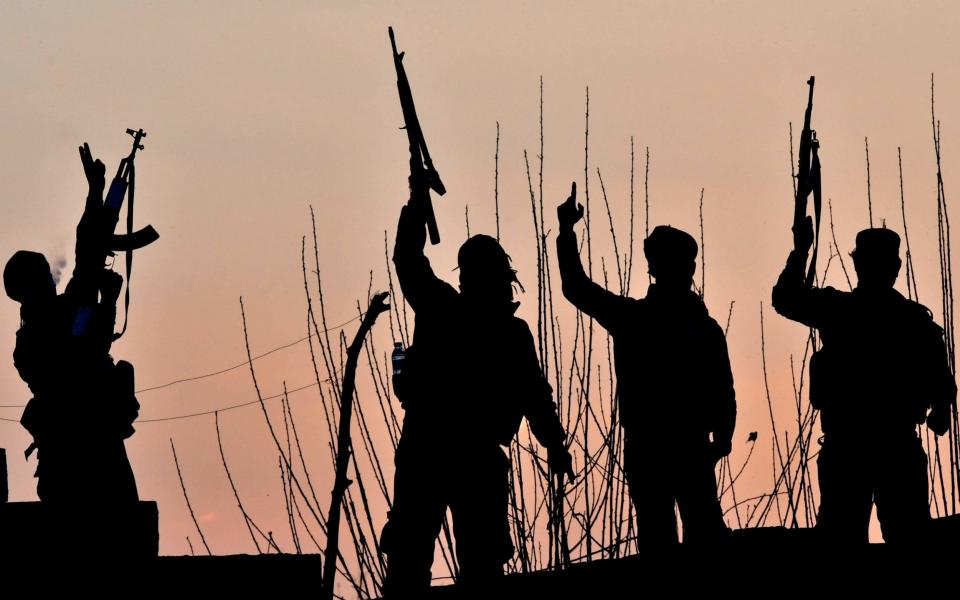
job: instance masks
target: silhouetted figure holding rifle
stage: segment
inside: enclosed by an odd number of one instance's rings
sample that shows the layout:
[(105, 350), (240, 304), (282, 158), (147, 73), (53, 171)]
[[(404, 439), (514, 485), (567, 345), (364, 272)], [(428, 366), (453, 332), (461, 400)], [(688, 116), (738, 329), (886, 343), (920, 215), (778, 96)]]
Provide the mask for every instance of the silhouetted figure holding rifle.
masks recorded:
[(736, 417), (736, 401), (724, 332), (709, 315), (703, 301), (691, 290), (698, 246), (690, 235), (669, 226), (657, 226), (643, 243), (650, 274), (655, 280), (644, 299), (635, 299), (614, 294), (589, 279), (580, 261), (574, 226), (583, 217), (583, 207), (577, 203), (575, 182), (568, 200), (558, 207), (560, 230), (557, 240), (558, 261), (564, 296), (578, 309), (594, 319), (613, 336), (621, 424), (624, 431), (624, 467), (637, 516), (637, 534), (639, 544), (665, 545), (678, 543), (675, 505), (679, 508), (686, 543), (708, 543), (723, 540), (728, 533), (717, 497), (715, 463), (730, 452)]
[[(939, 436), (948, 430), (957, 389), (948, 363), (942, 331), (926, 307), (905, 298), (893, 287), (901, 268), (899, 235), (885, 228), (866, 229), (857, 234), (853, 259), (858, 286), (851, 292), (815, 287), (816, 250), (807, 269), (808, 256), (816, 238), (814, 221), (819, 229), (820, 197), (820, 164), (817, 152), (819, 144), (810, 126), (814, 77), (809, 78), (810, 94), (801, 141), (793, 233), (794, 247), (772, 292), (773, 307), (783, 316), (818, 330), (822, 347), (813, 353), (810, 363), (810, 402), (820, 411), (823, 440), (817, 462), (821, 498), (816, 527), (829, 542), (867, 543), (871, 509), (875, 501), (885, 542), (919, 542), (926, 538), (930, 520), (927, 481), (927, 461), (916, 428), (925, 422)], [(815, 218), (807, 216), (807, 197), (813, 193)]]
[(460, 291), (436, 277), (424, 252), (430, 218), (429, 192), (440, 180), (432, 166), (419, 161), (424, 144), (418, 127), (410, 127), (410, 111), (404, 110), (411, 142), (410, 198), (400, 215), (393, 258), (401, 290), (416, 315), (413, 342), (394, 377), (394, 389), (406, 413), (397, 451), (393, 502), (380, 544), (388, 559), (385, 592), (390, 597), (412, 597), (430, 585), (435, 544), (448, 507), (452, 513), (461, 583), (481, 586), (499, 577), (513, 552), (508, 521), (509, 461), (501, 446), (509, 446), (525, 416), (536, 438), (548, 450), (548, 463), (553, 473), (572, 476), (571, 459), (565, 445), (566, 436), (552, 401), (552, 390), (543, 377), (529, 326), (515, 315), (514, 286), (519, 284), (507, 254), (496, 240), (486, 235), (474, 235), (463, 244), (458, 253)]
[(138, 500), (137, 488), (123, 442), (134, 432), (132, 425), (140, 409), (135, 397), (133, 366), (124, 361), (115, 362), (109, 353), (112, 343), (120, 335), (114, 333), (118, 301), (124, 278), (105, 267), (106, 258), (115, 250), (131, 250), (156, 240), (156, 233), (149, 227), (131, 236), (113, 235), (124, 196), (127, 192), (133, 157), (143, 133), (135, 134), (134, 151), (123, 163), (105, 204), (103, 196), (105, 167), (100, 160), (94, 160), (86, 143), (79, 150), (89, 189), (84, 211), (77, 228), (75, 270), (63, 293), (58, 295), (47, 260), (39, 253), (19, 250), (8, 262), (3, 273), (7, 296), (21, 304), (21, 322), (14, 353), (15, 366), (33, 394), (20, 420), (35, 440), (25, 454), (38, 450), (38, 495), (42, 501), (57, 504), (127, 504)]
[(852, 292), (806, 286), (803, 270), (813, 238), (812, 223), (809, 217), (794, 232), (794, 247), (773, 291), (773, 306), (783, 316), (819, 330), (822, 346), (810, 360), (810, 401), (821, 413), (824, 437), (817, 464), (821, 498), (817, 527), (831, 541), (867, 544), (870, 515), (875, 501), (884, 539), (888, 542), (918, 542), (924, 540), (929, 524), (927, 460), (916, 428), (925, 422), (939, 436), (949, 429), (951, 406), (955, 403), (956, 386), (947, 361), (942, 329), (934, 322), (929, 309), (904, 297), (893, 287), (901, 266), (898, 235), (889, 229), (867, 229), (858, 233), (853, 257), (858, 283)]

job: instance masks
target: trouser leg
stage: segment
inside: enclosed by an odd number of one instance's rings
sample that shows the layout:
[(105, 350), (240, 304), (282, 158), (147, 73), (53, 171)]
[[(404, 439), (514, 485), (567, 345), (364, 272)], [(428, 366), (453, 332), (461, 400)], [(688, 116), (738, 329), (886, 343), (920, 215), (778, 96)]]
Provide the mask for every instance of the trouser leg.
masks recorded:
[(679, 543), (674, 500), (669, 466), (657, 459), (653, 451), (646, 451), (642, 448), (630, 443), (628, 438), (624, 451), (624, 468), (628, 484), (629, 493), (636, 512), (636, 526), (639, 545), (655, 546), (674, 545)]
[(869, 476), (867, 472), (868, 458), (863, 453), (850, 448), (838, 447), (827, 441), (822, 448), (818, 460), (818, 478), (821, 497), (817, 520), (817, 530), (830, 542), (838, 542), (848, 544), (865, 544), (869, 542), (869, 524), (872, 505), (872, 490)]
[(919, 439), (912, 439), (901, 444), (890, 445), (877, 465), (877, 486), (875, 499), (877, 507), (877, 515), (881, 525), (884, 541), (890, 543), (915, 543), (922, 542), (928, 534), (930, 523), (927, 464), (927, 458), (923, 450)]
[(705, 453), (686, 457), (678, 463), (676, 475), (676, 498), (683, 526), (683, 543), (711, 543), (722, 541), (729, 532), (723, 519), (723, 515), (717, 496), (717, 485), (713, 462)]
[(87, 469), (88, 479), (96, 495), (82, 494), (91, 499), (95, 499), (99, 502), (122, 503), (134, 503), (139, 500), (136, 482), (128, 456), (126, 452), (124, 439), (115, 438), (89, 445), (91, 463)]
[(440, 475), (433, 469), (426, 453), (405, 452), (402, 442), (396, 458), (393, 505), (388, 515), (388, 520), (381, 537), (381, 547), (387, 558), (387, 570), (383, 593), (390, 597), (409, 597), (424, 590), (430, 586), (432, 575), (431, 571), (436, 538), (440, 531), (446, 508), (446, 502), (439, 479)]
[(503, 575), (503, 566), (513, 554), (514, 549), (511, 540), (507, 513), (509, 498), (509, 461), (499, 446), (488, 449), (483, 449), (465, 462), (463, 469), (455, 475), (456, 485), (450, 506), (452, 514), (461, 582), (470, 585), (484, 585)]

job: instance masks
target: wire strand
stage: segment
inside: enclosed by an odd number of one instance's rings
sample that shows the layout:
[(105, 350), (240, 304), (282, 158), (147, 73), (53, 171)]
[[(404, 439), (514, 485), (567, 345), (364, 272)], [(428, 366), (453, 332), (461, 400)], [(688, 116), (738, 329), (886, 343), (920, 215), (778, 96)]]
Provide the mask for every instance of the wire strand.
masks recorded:
[[(244, 361), (233, 366), (204, 374), (185, 378), (177, 379), (166, 383), (136, 390), (135, 393), (140, 394), (170, 387), (182, 383), (200, 380), (220, 375), (247, 366), (250, 361)], [(258, 360), (281, 350), (289, 348), (305, 341), (313, 337), (317, 337), (318, 333), (323, 333), (336, 330), (342, 328), (363, 317), (363, 313), (349, 320), (324, 330), (309, 335), (292, 342), (279, 346), (253, 357), (254, 361)], [(25, 408), (25, 404), (16, 404), (14, 405), (0, 405), (0, 408)], [(19, 421), (8, 419), (1, 419), (6, 421), (15, 422)], [(272, 399), (279, 396), (273, 396), (268, 399)], [(212, 413), (197, 413), (200, 414), (213, 414)], [(328, 378), (325, 382), (330, 382)]]
[[(220, 375), (244, 367), (246, 367), (249, 363), (248, 359), (233, 366), (216, 371), (191, 377), (179, 379), (158, 385), (136, 390), (136, 393), (144, 393), (173, 386), (180, 383), (195, 381)], [(272, 349), (254, 357), (254, 361), (284, 349), (289, 348), (303, 342), (312, 337), (316, 337), (317, 333), (310, 334), (295, 341)], [(361, 318), (362, 314), (340, 324), (318, 332), (322, 333), (339, 329)]]
[[(170, 421), (192, 418), (201, 416), (212, 415), (218, 412), (224, 412), (249, 406), (260, 404), (260, 399), (221, 408), (205, 411), (169, 417), (148, 419), (138, 419), (134, 423), (150, 423)], [(318, 386), (316, 382), (287, 391), (286, 394), (289, 395), (310, 388)], [(262, 399), (264, 402), (283, 397), (285, 393), (279, 393)], [(326, 379), (322, 383), (329, 383), (331, 379)]]
[[(218, 412), (224, 412), (249, 406), (255, 405), (260, 403), (260, 399), (228, 406), (209, 410), (167, 417), (147, 419), (138, 419), (133, 422), (138, 423), (150, 423), (172, 421), (198, 417), (203, 416), (212, 415)], [(318, 386), (318, 384), (314, 382), (285, 392), (288, 396), (297, 392)], [(283, 397), (285, 393), (279, 393), (261, 399), (265, 402)], [(0, 421), (15, 423), (20, 423), (18, 419), (0, 418)], [(321, 383), (331, 383), (332, 377), (321, 381)]]

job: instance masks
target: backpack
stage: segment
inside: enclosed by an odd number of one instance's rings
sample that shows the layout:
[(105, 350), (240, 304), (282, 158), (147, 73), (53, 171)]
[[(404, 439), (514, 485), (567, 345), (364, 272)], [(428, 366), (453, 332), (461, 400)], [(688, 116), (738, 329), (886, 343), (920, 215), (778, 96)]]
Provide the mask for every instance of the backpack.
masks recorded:
[[(931, 405), (946, 401), (951, 402), (957, 391), (946, 358), (943, 331), (933, 320), (927, 308), (911, 302), (901, 322), (891, 329), (891, 335), (897, 336), (893, 346), (894, 354), (880, 354), (890, 361), (872, 360), (864, 356), (871, 344), (853, 335), (847, 335), (845, 341), (827, 342), (812, 354), (809, 365), (809, 397), (812, 406), (818, 410), (836, 414), (848, 411), (847, 417), (860, 421), (859, 411), (887, 410), (893, 417), (905, 423), (922, 424)], [(891, 399), (895, 403), (887, 407), (875, 403), (880, 399)]]

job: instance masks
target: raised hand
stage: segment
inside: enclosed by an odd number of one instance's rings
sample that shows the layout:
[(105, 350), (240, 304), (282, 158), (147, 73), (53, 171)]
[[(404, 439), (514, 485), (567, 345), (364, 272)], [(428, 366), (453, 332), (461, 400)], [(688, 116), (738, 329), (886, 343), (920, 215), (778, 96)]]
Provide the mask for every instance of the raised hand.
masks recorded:
[(79, 149), (81, 160), (89, 188), (90, 194), (101, 198), (105, 185), (105, 165), (98, 159), (93, 159), (88, 143), (84, 143)]
[(99, 287), (101, 296), (101, 302), (105, 304), (116, 304), (123, 284), (123, 277), (118, 273), (104, 268), (101, 273), (101, 279), (99, 283)]
[(572, 467), (572, 457), (566, 447), (562, 446), (548, 450), (548, 464), (554, 475), (564, 476), (568, 477), (571, 482), (575, 480), (575, 474)]
[(571, 186), (571, 191), (570, 195), (566, 201), (557, 207), (558, 218), (561, 230), (571, 230), (575, 224), (582, 219), (584, 212), (584, 207), (576, 202), (576, 184), (574, 181)]
[(928, 427), (938, 436), (944, 435), (949, 430), (951, 417), (950, 413), (948, 409), (934, 409), (928, 414), (926, 422)]

